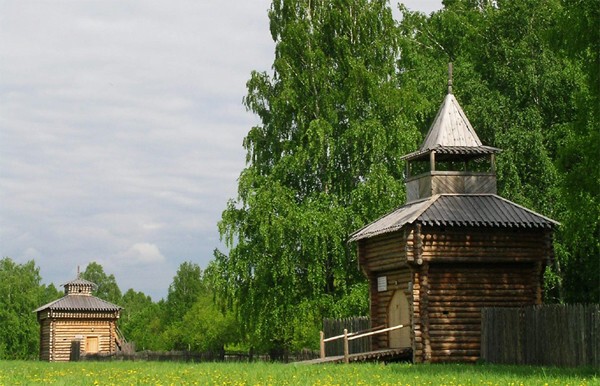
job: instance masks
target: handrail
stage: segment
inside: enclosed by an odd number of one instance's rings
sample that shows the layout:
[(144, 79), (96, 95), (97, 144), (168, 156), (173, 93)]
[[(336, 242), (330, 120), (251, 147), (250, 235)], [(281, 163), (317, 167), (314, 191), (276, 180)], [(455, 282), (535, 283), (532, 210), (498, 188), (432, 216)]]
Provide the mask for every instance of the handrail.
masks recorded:
[[(360, 334), (366, 333), (386, 327), (383, 324), (382, 326), (378, 326), (373, 328), (367, 329), (361, 331), (348, 333), (347, 336), (349, 337), (354, 336)], [(331, 337), (323, 339), (323, 342), (327, 343), (328, 342), (343, 338), (344, 338), (344, 333), (340, 335)], [(358, 338), (353, 338), (349, 340), (356, 339)]]
[(349, 349), (348, 342), (351, 340), (357, 339), (385, 332), (387, 332), (405, 327), (407, 327), (403, 325), (398, 325), (396, 326), (379, 329), (381, 327), (376, 327), (374, 331), (370, 331), (374, 329), (363, 330), (368, 332), (358, 332), (348, 333), (347, 329), (344, 329), (344, 334), (328, 338), (324, 338), (324, 333), (322, 330), (320, 333), (320, 356), (322, 360), (326, 357), (325, 352), (325, 343), (333, 341), (339, 339), (344, 338), (344, 362), (349, 364)]
[(357, 339), (364, 337), (373, 335), (394, 330), (404, 327), (404, 325), (398, 325), (396, 326), (382, 329), (377, 331), (369, 332), (354, 336), (348, 338), (348, 340), (352, 340)]
[(345, 335), (344, 334), (332, 337), (326, 338), (321, 340), (325, 343), (340, 339), (346, 337), (344, 336), (349, 337), (358, 334), (357, 332), (353, 333), (349, 333)]

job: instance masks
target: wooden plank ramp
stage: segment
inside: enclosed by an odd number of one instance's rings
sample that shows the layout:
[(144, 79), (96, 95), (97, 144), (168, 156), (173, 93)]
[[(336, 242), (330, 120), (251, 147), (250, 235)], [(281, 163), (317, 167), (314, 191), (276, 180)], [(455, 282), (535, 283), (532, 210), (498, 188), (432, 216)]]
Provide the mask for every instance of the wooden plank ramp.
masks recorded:
[[(388, 349), (352, 354), (349, 355), (349, 362), (383, 362), (406, 361), (412, 360), (412, 348), (396, 348), (394, 349)], [(297, 362), (294, 363), (298, 364), (304, 364), (311, 365), (315, 364), (344, 363), (344, 355), (339, 356), (333, 356)]]

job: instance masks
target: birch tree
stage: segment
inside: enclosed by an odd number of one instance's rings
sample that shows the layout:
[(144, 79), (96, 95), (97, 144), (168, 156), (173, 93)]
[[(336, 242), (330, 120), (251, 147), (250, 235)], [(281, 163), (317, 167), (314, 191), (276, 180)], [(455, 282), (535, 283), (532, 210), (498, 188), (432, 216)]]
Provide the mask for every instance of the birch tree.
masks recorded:
[[(237, 308), (238, 316), (252, 344), (263, 349), (286, 349), (314, 345), (323, 316), (341, 316), (349, 312), (367, 313), (365, 279), (358, 269), (355, 252), (347, 243), (348, 234), (405, 201), (400, 157), (416, 146), (419, 133), (406, 117), (406, 97), (396, 84), (398, 46), (393, 18), (386, 0), (345, 0), (330, 1), (275, 0), (269, 11), (271, 35), (275, 43), (275, 56), (271, 73), (254, 71), (247, 84), (248, 93), (244, 100), (246, 107), (260, 118), (261, 123), (250, 130), (243, 143), (247, 153), (247, 165), (239, 177), (238, 198), (230, 200), (219, 224), (220, 233), (230, 251), (216, 251), (217, 270), (224, 294)], [(339, 304), (345, 304), (347, 309), (340, 309)]]

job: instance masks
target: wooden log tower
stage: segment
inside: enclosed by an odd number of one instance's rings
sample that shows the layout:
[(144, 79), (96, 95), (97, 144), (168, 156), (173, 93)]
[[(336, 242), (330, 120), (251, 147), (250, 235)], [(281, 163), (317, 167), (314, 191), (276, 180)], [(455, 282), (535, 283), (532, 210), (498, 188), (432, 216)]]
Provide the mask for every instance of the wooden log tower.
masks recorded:
[(80, 355), (91, 354), (111, 354), (119, 350), (123, 340), (118, 331), (117, 322), (122, 308), (92, 295), (95, 284), (83, 279), (78, 276), (76, 279), (63, 284), (65, 291), (65, 296), (57, 300), (42, 306), (35, 310), (40, 326), (40, 360), (49, 361), (66, 361), (78, 359)]
[(544, 268), (553, 257), (552, 234), (557, 222), (497, 195), (495, 159), (500, 149), (483, 145), (452, 92), (450, 81), (448, 92), (419, 150), (405, 156), (407, 201), (404, 205), (352, 234), (350, 240), (357, 244), (359, 266), (368, 278), (370, 285), (370, 315), (372, 324), (389, 326), (403, 324), (411, 327), (374, 337), (372, 350), (412, 347), (413, 362), (474, 362), (480, 357), (481, 308), (486, 307), (517, 307), (541, 304)]

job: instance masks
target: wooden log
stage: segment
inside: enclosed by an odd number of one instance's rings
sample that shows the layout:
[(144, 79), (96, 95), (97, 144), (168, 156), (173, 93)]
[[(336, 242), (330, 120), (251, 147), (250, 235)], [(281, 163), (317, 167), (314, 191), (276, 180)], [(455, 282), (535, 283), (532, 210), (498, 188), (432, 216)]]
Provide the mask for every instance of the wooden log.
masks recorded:
[(459, 318), (480, 318), (480, 313), (479, 311), (465, 312), (449, 312), (445, 310), (441, 312), (433, 312), (432, 313), (431, 308), (429, 314), (430, 318), (452, 318), (450, 319)]
[(523, 305), (535, 305), (534, 301), (530, 298), (528, 299), (524, 297), (512, 297), (514, 298), (506, 297), (486, 297), (482, 296), (478, 298), (473, 297), (461, 299), (457, 299), (460, 297), (436, 297), (431, 299), (430, 304), (437, 307), (444, 307), (459, 303), (479, 308), (486, 307), (490, 304), (493, 304), (498, 306), (513, 307), (513, 306), (517, 307)]
[(435, 357), (439, 358), (443, 358), (445, 356), (455, 356), (459, 357), (472, 356), (479, 356), (481, 350), (477, 349), (438, 349), (440, 350), (435, 350)]
[(516, 290), (520, 291), (527, 290), (533, 290), (534, 285), (531, 283), (491, 283), (484, 281), (477, 283), (470, 282), (458, 283), (449, 280), (445, 280), (443, 288), (437, 287), (430, 290), (430, 294), (446, 294), (442, 291), (459, 291), (484, 290), (495, 291)]
[(437, 326), (447, 326), (458, 325), (467, 328), (467, 325), (480, 325), (481, 321), (480, 317), (476, 318), (435, 318), (429, 317), (430, 327), (431, 331), (432, 330), (437, 328)]
[[(429, 362), (431, 356), (431, 352), (429, 332), (429, 317), (427, 312), (424, 312), (421, 317), (424, 356), (423, 359), (424, 362)], [(421, 284), (423, 288), (423, 293), (420, 298), (421, 302), (421, 307), (423, 310), (427, 310), (429, 303), (429, 298), (428, 294), (429, 286), (429, 280), (428, 276), (429, 270), (429, 265), (426, 261), (422, 266), (421, 275)], [(420, 228), (420, 225), (417, 225), (417, 228)]]
[(449, 339), (452, 339), (452, 337), (475, 337), (479, 338), (480, 334), (481, 333), (477, 330), (456, 330), (444, 331), (436, 330), (438, 331), (433, 330), (435, 331), (430, 331), (430, 336), (436, 336), (449, 337)]
[[(449, 334), (441, 335), (443, 334), (437, 335), (431, 334), (430, 339), (432, 343), (432, 348), (434, 344), (442, 343), (447, 344), (451, 344), (455, 343), (458, 344), (467, 343), (471, 343), (479, 345), (481, 341), (481, 337), (477, 335), (467, 336), (453, 336)], [(430, 331), (433, 332), (435, 331)]]
[(480, 325), (478, 324), (473, 324), (466, 326), (452, 325), (448, 325), (436, 324), (438, 325), (431, 326), (430, 329), (432, 331), (460, 331), (458, 330), (463, 331), (470, 327), (471, 332), (472, 331), (480, 331)]
[(466, 350), (472, 350), (472, 352), (479, 351), (480, 349), (480, 342), (454, 342), (450, 343), (446, 342), (441, 342), (431, 341), (432, 352), (438, 353), (442, 353), (449, 352), (453, 353), (456, 351), (464, 352)]
[(464, 301), (474, 305), (480, 302), (484, 303), (488, 301), (501, 302), (504, 300), (508, 302), (513, 301), (528, 301), (535, 304), (535, 298), (526, 293), (524, 294), (516, 292), (509, 294), (498, 294), (481, 292), (479, 295), (465, 296), (431, 296), (430, 300), (432, 304), (438, 303), (455, 303)]
[(475, 362), (479, 359), (479, 355), (459, 355), (455, 356), (433, 356), (431, 360), (431, 363), (464, 363)]

